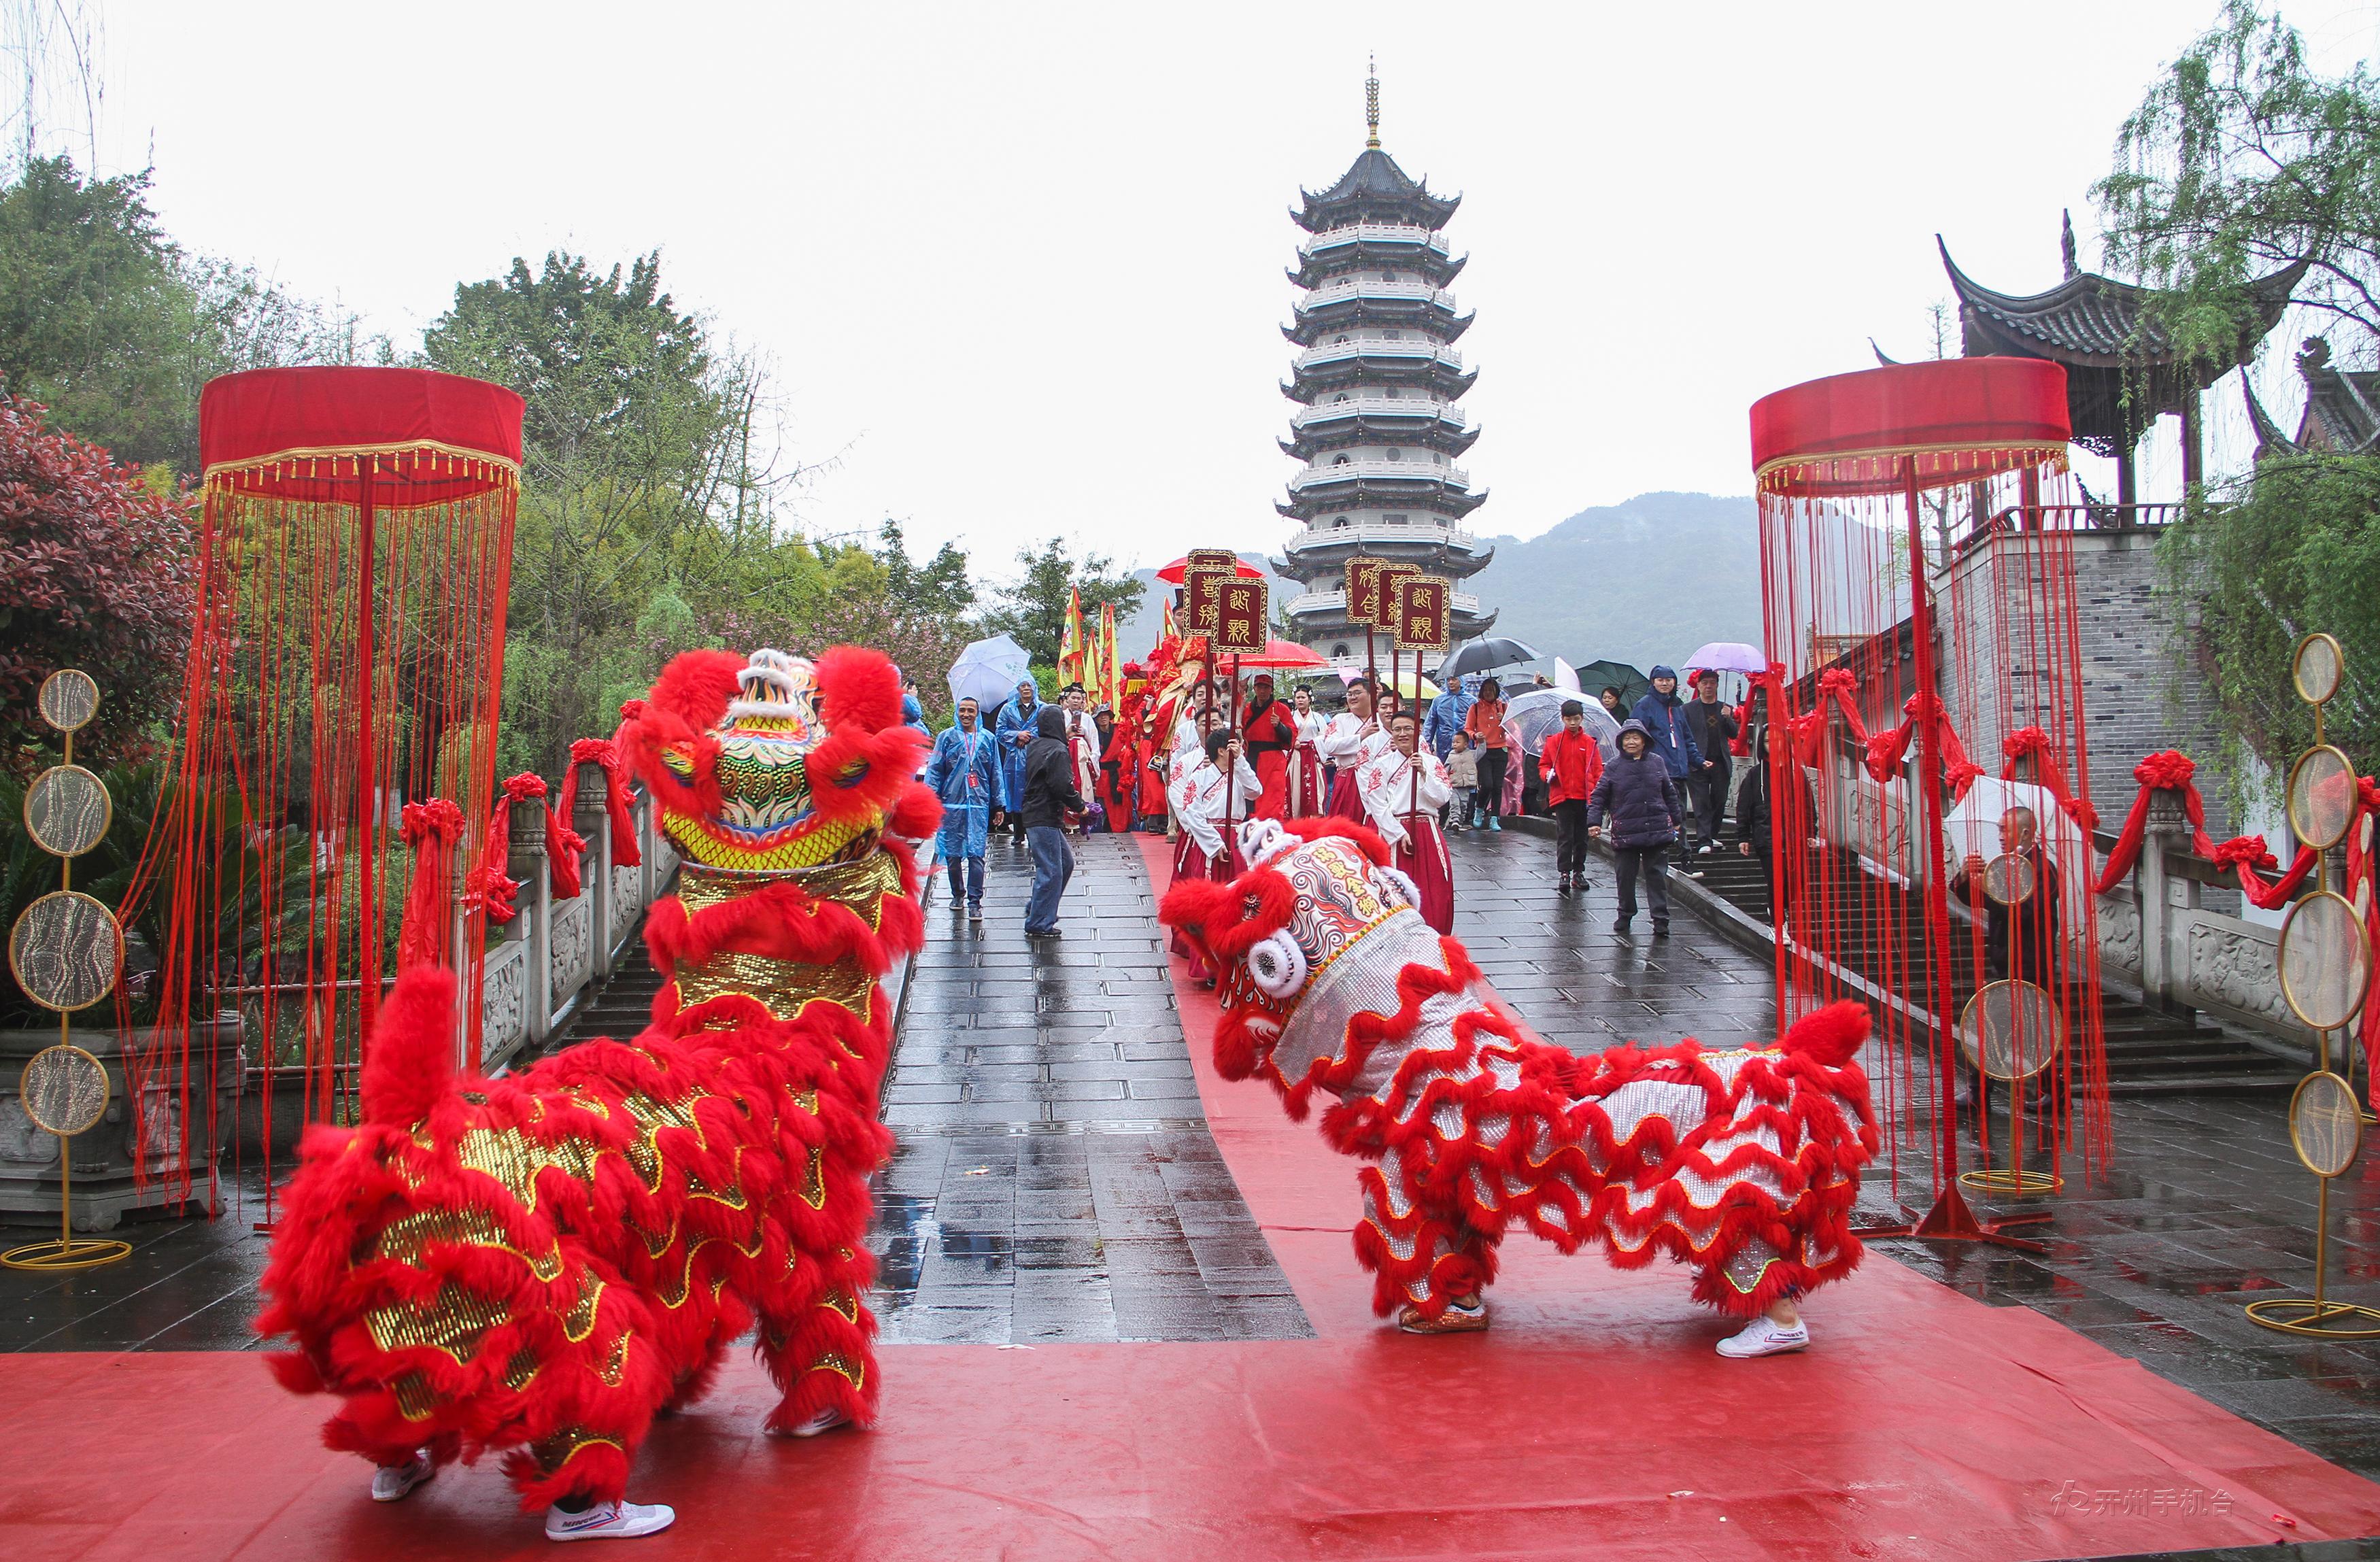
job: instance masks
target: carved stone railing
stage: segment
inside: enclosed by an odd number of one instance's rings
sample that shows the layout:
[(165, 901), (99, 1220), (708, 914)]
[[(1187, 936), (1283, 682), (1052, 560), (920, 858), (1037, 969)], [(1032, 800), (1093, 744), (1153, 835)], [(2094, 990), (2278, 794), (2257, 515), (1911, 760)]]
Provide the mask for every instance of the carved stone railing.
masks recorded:
[(581, 893), (565, 901), (552, 894), (548, 857), (541, 831), (515, 829), (506, 873), (523, 885), (517, 900), (518, 913), (486, 953), (480, 1019), (482, 1066), (492, 1073), (539, 1046), (564, 1025), (594, 984), (608, 976), (627, 955), (647, 906), (672, 889), (679, 859), (658, 828), (650, 793), (634, 792), (632, 809), (640, 863), (634, 866), (615, 862), (612, 846), (603, 772), (590, 761), (580, 780), (570, 826), (589, 842), (581, 865)]
[(2151, 793), (2142, 852), (2131, 879), (2098, 897), (2097, 922), (2102, 966), (2137, 982), (2148, 1005), (2173, 1010), (2198, 1010), (2293, 1050), (2312, 1043), (2313, 1034), (2296, 1021), (2281, 994), (2277, 972), (2278, 929), (2212, 909), (2205, 904), (2206, 891), (2226, 882), (2216, 866), (2192, 854), (2192, 831), (2179, 790), (2160, 789)]

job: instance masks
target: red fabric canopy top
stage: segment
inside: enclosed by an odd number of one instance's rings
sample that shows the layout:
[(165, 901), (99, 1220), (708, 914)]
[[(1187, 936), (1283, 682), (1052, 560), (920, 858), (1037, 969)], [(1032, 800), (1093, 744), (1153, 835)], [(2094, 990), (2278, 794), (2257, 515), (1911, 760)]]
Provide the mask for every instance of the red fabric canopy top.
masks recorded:
[(1921, 487), (1937, 487), (2043, 464), (2062, 465), (2070, 434), (2064, 367), (2054, 362), (2020, 357), (1977, 357), (1890, 366), (1816, 380), (1769, 394), (1752, 405), (1750, 418), (1754, 464), (1762, 493), (1819, 498), (1900, 491), (1913, 466)]
[(376, 504), (412, 505), (453, 501), (516, 480), (522, 452), (524, 400), (510, 390), (482, 381), (429, 370), (395, 368), (314, 367), (252, 370), (214, 378), (202, 390), (200, 418), (200, 460), (206, 479), (228, 481), (241, 492), (327, 502), (356, 502), (363, 480), (372, 480)]

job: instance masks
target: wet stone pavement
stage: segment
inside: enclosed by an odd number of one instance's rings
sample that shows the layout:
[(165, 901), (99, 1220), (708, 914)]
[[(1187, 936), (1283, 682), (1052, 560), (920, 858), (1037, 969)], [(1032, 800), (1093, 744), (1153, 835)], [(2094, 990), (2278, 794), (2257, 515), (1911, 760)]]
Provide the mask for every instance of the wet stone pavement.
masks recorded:
[(1077, 842), (1078, 868), (1059, 913), (1062, 940), (1028, 941), (1021, 932), (1032, 866), (1025, 850), (995, 839), (988, 852), (984, 923), (973, 926), (951, 909), (946, 878), (936, 886), (883, 1102), (900, 1147), (880, 1183), (872, 1245), (880, 1259), (876, 1307), (887, 1342), (1193, 1340), (1307, 1338), (1312, 1331), (1211, 1140), (1203, 1116), (1155, 918), (1155, 891), (1130, 840), (1098, 834)]

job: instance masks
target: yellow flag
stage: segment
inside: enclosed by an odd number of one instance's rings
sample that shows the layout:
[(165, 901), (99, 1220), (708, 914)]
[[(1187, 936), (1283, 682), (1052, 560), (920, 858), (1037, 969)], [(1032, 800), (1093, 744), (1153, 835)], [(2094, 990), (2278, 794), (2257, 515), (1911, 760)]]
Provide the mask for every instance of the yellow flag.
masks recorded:
[(1070, 599), (1062, 626), (1058, 667), (1060, 687), (1084, 681), (1085, 645), (1078, 588), (1070, 588)]

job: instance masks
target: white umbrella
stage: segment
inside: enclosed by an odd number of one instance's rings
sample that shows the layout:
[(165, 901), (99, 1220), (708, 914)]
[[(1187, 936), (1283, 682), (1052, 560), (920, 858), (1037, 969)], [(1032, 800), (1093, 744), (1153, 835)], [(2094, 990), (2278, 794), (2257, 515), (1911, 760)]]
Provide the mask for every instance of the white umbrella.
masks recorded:
[(1557, 688), (1530, 690), (1509, 700), (1504, 719), (1509, 741), (1517, 741), (1522, 753), (1538, 754), (1546, 738), (1561, 725), (1560, 707), (1567, 700), (1579, 700), (1583, 706), (1587, 733), (1595, 736), (1607, 762), (1616, 757), (1620, 723), (1597, 701), (1583, 700), (1577, 692)]
[(2025, 806), (2035, 816), (2037, 840), (2059, 876), (2059, 926), (2068, 935), (2088, 925), (2082, 920), (2095, 866), (2079, 827), (2045, 787), (1985, 775), (1973, 781), (1967, 793), (1944, 816), (1946, 876), (1955, 877), (1965, 856), (1973, 853), (1988, 863), (2002, 853), (1998, 826), (2010, 807)]
[(1577, 671), (1565, 660), (1556, 656), (1552, 674), (1553, 685), (1556, 689), (1572, 693), (1583, 693)]
[(1757, 673), (1767, 671), (1767, 658), (1755, 647), (1740, 642), (1714, 642), (1704, 645), (1680, 664), (1687, 669)]
[(1030, 679), (1030, 655), (1006, 634), (968, 644), (960, 653), (950, 669), (946, 681), (954, 703), (970, 696), (977, 700), (987, 726), (997, 707), (1014, 696), (1019, 684)]

